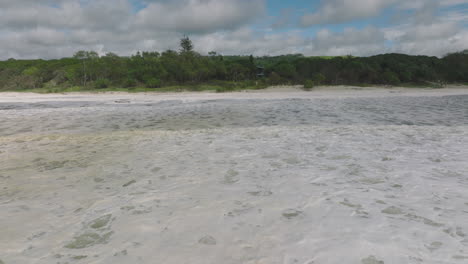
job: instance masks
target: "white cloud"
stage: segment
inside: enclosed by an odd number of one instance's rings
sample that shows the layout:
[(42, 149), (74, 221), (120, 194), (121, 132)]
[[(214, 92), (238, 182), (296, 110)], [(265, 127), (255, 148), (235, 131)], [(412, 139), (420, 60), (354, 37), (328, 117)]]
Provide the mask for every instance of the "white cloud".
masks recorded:
[(368, 27), (361, 30), (350, 28), (345, 29), (343, 33), (333, 33), (327, 30), (323, 30), (318, 33), (316, 38), (312, 42), (308, 53), (315, 55), (325, 54), (328, 55), (345, 55), (349, 54), (356, 55), (372, 55), (383, 52), (383, 48), (385, 45), (385, 37), (383, 32), (374, 27)]
[(358, 19), (373, 17), (379, 15), (382, 10), (390, 5), (395, 3), (398, 0), (330, 0), (326, 1), (323, 1), (322, 6), (314, 13), (305, 14), (301, 19), (302, 26), (308, 26), (320, 24), (333, 24), (342, 23)]
[(147, 6), (135, 13), (129, 0), (0, 0), (0, 23), (2, 27), (0, 31), (0, 59), (5, 59), (10, 57), (23, 58), (45, 58), (69, 56), (75, 51), (81, 49), (99, 49), (116, 52), (127, 55), (138, 50), (177, 48), (178, 40), (184, 33), (193, 35), (200, 34), (206, 34), (220, 31), (235, 30), (262, 16), (265, 9), (266, 0), (171, 0), (147, 1)]
[(322, 2), (319, 8), (314, 12), (303, 15), (300, 21), (301, 25), (306, 27), (308, 26), (328, 24), (337, 24), (368, 18), (375, 17), (381, 14), (386, 8), (393, 7), (405, 10), (414, 9), (420, 11), (424, 9), (426, 13), (440, 6), (445, 7), (468, 3), (468, 0), (414, 0), (410, 1), (404, 0), (328, 0)]
[(457, 5), (464, 4), (468, 3), (468, 0), (416, 0), (408, 1), (400, 0), (399, 6), (398, 7), (402, 9), (417, 9), (421, 8), (431, 2), (434, 2), (441, 6), (452, 6)]
[(93, 1), (87, 4), (83, 4), (75, 0), (64, 0), (62, 1), (45, 1), (45, 3), (40, 1), (35, 2), (31, 1), (21, 1), (16, 5), (10, 4), (5, 6), (0, 9), (0, 22), (4, 28), (9, 28), (18, 30), (41, 26), (39, 27), (59, 28), (74, 29), (78, 28), (97, 29), (103, 28), (110, 29), (124, 25), (130, 17), (131, 13), (131, 6), (127, 0), (112, 0), (114, 1), (99, 0)]
[(468, 48), (468, 30), (458, 25), (457, 23), (445, 19), (437, 22), (426, 24), (409, 24), (383, 29), (386, 39), (393, 42), (391, 49), (392, 52), (405, 53), (415, 55), (427, 55), (442, 56), (448, 53), (453, 52), (460, 51)]
[(433, 55), (438, 56), (468, 48), (468, 30), (465, 25), (468, 20), (467, 10), (456, 10), (444, 11), (440, 14), (441, 7), (468, 2), (468, 0), (412, 1), (391, 0), (332, 0), (324, 1), (318, 12), (312, 13), (306, 20), (305, 25), (312, 23), (333, 23), (375, 16), (390, 6), (410, 10), (411, 15), (401, 16), (395, 25), (382, 28), (371, 26), (358, 29), (349, 27), (338, 31), (332, 31), (324, 27), (315, 34), (307, 35), (305, 28), (289, 29), (290, 11), (285, 11), (275, 22), (277, 27), (288, 25), (279, 30), (268, 23), (256, 24), (256, 19), (265, 19), (266, 0), (148, 0), (141, 10), (135, 11), (129, 0), (0, 0), (0, 59), (14, 58), (53, 58), (71, 56), (75, 51), (83, 49), (104, 52), (115, 52), (122, 55), (128, 55), (140, 50), (155, 50), (178, 49), (179, 39), (184, 33), (189, 34), (195, 45), (197, 51), (204, 53), (214, 50), (225, 54), (277, 55), (291, 53), (302, 53), (306, 55), (370, 55), (388, 52)]
[(0, 4), (0, 23), (5, 28), (11, 28), (18, 29), (38, 26), (54, 28), (80, 29), (84, 28), (89, 29), (124, 30), (137, 30), (143, 26), (155, 30), (175, 31), (189, 33), (204, 32), (237, 28), (248, 23), (262, 15), (265, 8), (265, 0), (180, 0), (151, 2), (136, 14), (132, 13), (132, 6), (129, 0), (96, 0), (85, 2), (78, 0), (55, 0), (31, 1), (3, 0)]
[(219, 30), (234, 29), (249, 23), (264, 12), (265, 4), (264, 0), (239, 0), (235, 1), (229, 0), (177, 0), (173, 1), (159, 2), (149, 4), (148, 7), (142, 10), (137, 14), (135, 22), (137, 26), (148, 27), (163, 30), (168, 30), (188, 33), (211, 32)]
[(428, 41), (442, 39), (446, 39), (457, 34), (460, 30), (455, 23), (435, 23), (433, 24), (420, 24), (407, 28), (402, 35), (398, 40), (401, 42), (418, 41)]
[(398, 42), (392, 49), (393, 52), (405, 53), (409, 54), (418, 55), (427, 55), (442, 56), (452, 52), (460, 51), (468, 48), (466, 43), (468, 43), (468, 30), (462, 30), (451, 36), (447, 38), (440, 38), (434, 39), (430, 41), (419, 40), (407, 41)]
[(385, 42), (384, 33), (373, 26), (361, 30), (353, 28), (349, 28), (340, 33), (334, 33), (328, 30), (321, 30), (315, 37), (311, 38), (305, 37), (298, 31), (283, 33), (269, 33), (254, 31), (248, 28), (243, 28), (233, 32), (225, 32), (210, 34), (194, 38), (194, 42), (200, 52), (206, 53), (210, 51), (216, 51), (222, 54), (236, 54), (247, 55), (252, 54), (260, 56), (265, 55), (275, 55), (301, 53), (308, 55), (345, 55), (349, 54), (360, 55), (370, 55), (382, 52), (382, 47)]
[(194, 38), (194, 42), (200, 52), (205, 53), (212, 51), (216, 51), (222, 54), (231, 55), (237, 54), (244, 55), (254, 54), (255, 55), (277, 55), (301, 52), (302, 47), (306, 44), (306, 39), (301, 36), (296, 32), (282, 33), (273, 34), (269, 33), (255, 31), (245, 27), (232, 32), (219, 32)]

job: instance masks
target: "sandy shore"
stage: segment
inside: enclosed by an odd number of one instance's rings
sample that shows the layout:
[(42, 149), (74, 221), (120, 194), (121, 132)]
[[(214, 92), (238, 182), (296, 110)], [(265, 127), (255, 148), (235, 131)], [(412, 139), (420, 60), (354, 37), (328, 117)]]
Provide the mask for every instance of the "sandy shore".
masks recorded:
[(87, 93), (83, 92), (55, 94), (22, 93), (14, 92), (0, 92), (0, 102), (38, 102), (52, 100), (70, 101), (79, 100), (101, 101), (125, 99), (137, 102), (160, 100), (179, 100), (190, 101), (205, 100), (228, 99), (274, 99), (297, 98), (331, 98), (364, 97), (399, 96), (430, 96), (453, 95), (463, 95), (468, 93), (468, 86), (449, 86), (443, 89), (390, 87), (386, 88), (378, 87), (329, 86), (316, 87), (311, 91), (307, 92), (300, 89), (300, 86), (276, 86), (261, 90), (247, 90), (240, 92), (221, 93), (209, 92), (194, 92), (160, 93), (156, 92), (140, 93), (113, 92), (95, 93)]
[(49, 94), (0, 93), (0, 263), (11, 264), (87, 263), (98, 264), (156, 263), (291, 264), (378, 264), (407, 263), (450, 264), (465, 263), (468, 256), (468, 90), (456, 87), (443, 89), (384, 89), (340, 87), (303, 92), (293, 87), (279, 87), (266, 90), (220, 94), (214, 93), (160, 93)]

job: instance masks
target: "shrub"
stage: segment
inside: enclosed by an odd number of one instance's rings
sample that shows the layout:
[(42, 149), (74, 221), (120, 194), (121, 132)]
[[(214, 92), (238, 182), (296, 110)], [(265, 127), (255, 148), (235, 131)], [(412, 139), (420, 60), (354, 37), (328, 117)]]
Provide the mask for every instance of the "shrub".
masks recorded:
[(272, 85), (276, 85), (280, 84), (281, 80), (281, 76), (275, 72), (272, 72), (269, 76), (269, 84)]
[(387, 71), (384, 73), (384, 77), (385, 83), (392, 85), (397, 85), (401, 82), (397, 74), (393, 72), (389, 71)]
[(30, 67), (26, 69), (21, 73), (24, 75), (30, 76), (34, 76), (37, 75), (39, 73), (39, 69), (38, 68), (33, 66), (34, 67)]
[(218, 87), (217, 89), (216, 87), (216, 92), (219, 93), (234, 91), (236, 89), (236, 85), (232, 83), (227, 83), (223, 84), (224, 85)]
[(48, 88), (46, 91), (46, 93), (58, 93), (59, 91), (59, 89), (57, 88)]
[(67, 73), (63, 70), (57, 70), (53, 72), (53, 76), (51, 81), (55, 83), (56, 85), (61, 84), (62, 84), (67, 81), (67, 76), (66, 78)]
[(325, 78), (326, 79), (324, 75), (320, 73), (316, 73), (318, 74), (314, 74), (313, 78), (313, 82), (318, 85), (321, 85), (324, 80), (325, 82)]
[(94, 83), (95, 88), (100, 89), (107, 88), (109, 87), (111, 83), (110, 80), (103, 78), (96, 80)]
[(218, 87), (217, 89), (216, 87), (216, 92), (219, 93), (221, 93), (226, 92), (226, 88), (224, 87)]
[(135, 87), (137, 85), (137, 81), (136, 80), (132, 78), (129, 78), (125, 80), (123, 84), (124, 88), (128, 88)]
[(306, 80), (304, 83), (304, 90), (309, 91), (314, 87), (314, 82), (311, 80)]
[(151, 88), (159, 88), (161, 85), (161, 83), (159, 79), (154, 78), (150, 78), (145, 82), (146, 86), (146, 87)]

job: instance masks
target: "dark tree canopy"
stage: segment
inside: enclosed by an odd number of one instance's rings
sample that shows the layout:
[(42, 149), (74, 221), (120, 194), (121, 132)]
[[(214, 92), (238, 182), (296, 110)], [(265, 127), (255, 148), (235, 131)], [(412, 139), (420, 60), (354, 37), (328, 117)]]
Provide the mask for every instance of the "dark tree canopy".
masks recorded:
[(193, 45), (192, 41), (190, 40), (188, 36), (184, 36), (180, 41), (181, 52), (184, 53), (188, 53), (192, 52), (194, 48)]
[[(339, 56), (335, 57), (307, 57), (300, 54), (285, 55), (272, 57), (236, 56), (225, 56), (213, 51), (207, 56), (203, 56), (193, 51), (193, 45), (190, 39), (186, 36), (180, 40), (181, 51), (168, 50), (161, 53), (154, 51), (139, 52), (127, 58), (110, 52), (102, 56), (93, 51), (78, 51), (73, 57), (51, 60), (14, 60), (0, 61), (0, 90), (11, 90), (56, 87), (72, 87), (76, 86), (102, 88), (109, 87), (138, 87), (157, 88), (174, 85), (221, 84), (225, 86), (237, 85), (241, 83), (266, 85), (287, 84), (328, 85), (332, 84), (357, 85), (367, 84), (372, 85), (428, 84), (459, 83), (468, 83), (468, 51), (449, 54), (442, 58), (423, 56), (412, 56), (401, 54), (386, 54), (368, 57)], [(262, 74), (258, 74), (260, 68)]]
[(73, 57), (79, 59), (94, 59), (99, 57), (98, 53), (94, 51), (85, 51), (81, 50), (81, 51), (76, 52)]

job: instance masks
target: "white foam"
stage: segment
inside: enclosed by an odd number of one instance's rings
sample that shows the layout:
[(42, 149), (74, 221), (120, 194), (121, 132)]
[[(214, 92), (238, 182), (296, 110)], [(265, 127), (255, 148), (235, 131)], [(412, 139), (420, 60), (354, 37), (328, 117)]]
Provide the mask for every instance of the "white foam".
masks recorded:
[[(32, 108), (9, 110), (4, 128), (29, 122), (31, 130), (0, 136), (0, 259), (7, 263), (256, 263), (414, 263), (463, 263), (468, 251), (468, 128), (467, 124), (395, 125), (385, 123), (373, 125), (374, 115), (365, 114), (370, 110), (342, 113), (335, 107), (342, 99), (319, 101), (338, 117), (331, 118), (343, 123), (330, 124), (329, 119), (314, 123), (300, 124), (300, 118), (295, 121), (251, 125), (258, 120), (268, 120), (268, 115), (259, 114), (259, 119), (244, 115), (243, 108), (250, 108), (251, 101), (222, 101), (208, 103), (212, 113), (223, 109), (241, 124), (231, 126), (217, 115), (203, 124), (206, 101), (152, 105), (153, 110), (175, 115), (163, 125), (171, 125), (174, 130), (130, 126), (117, 129), (104, 129), (99, 123), (115, 124), (135, 118), (136, 126), (152, 116), (142, 107), (111, 107), (99, 104), (86, 107)], [(273, 109), (271, 116), (290, 120), (302, 114), (290, 112), (290, 104), (308, 107), (300, 102), (271, 99), (270, 94), (263, 94), (264, 104), (258, 103), (258, 110)], [(180, 112), (195, 111), (193, 125), (205, 124), (210, 128), (189, 129), (179, 124)], [(112, 214), (112, 219), (93, 229), (96, 219)], [(105, 116), (113, 117), (123, 116), (113, 121), (103, 121)], [(41, 121), (47, 123), (49, 130), (39, 129)], [(463, 115), (448, 115), (447, 119), (460, 119)], [(388, 98), (383, 95), (379, 99), (383, 106)], [(222, 127), (211, 127), (212, 123), (220, 121)], [(390, 102), (405, 102), (407, 96)], [(439, 111), (429, 107), (427, 115)], [(110, 103), (116, 98), (106, 97), (105, 102)], [(425, 103), (440, 100), (436, 96)], [(91, 233), (79, 244), (77, 240)], [(269, 108), (268, 103), (282, 107)], [(53, 100), (68, 100), (63, 96)]]

